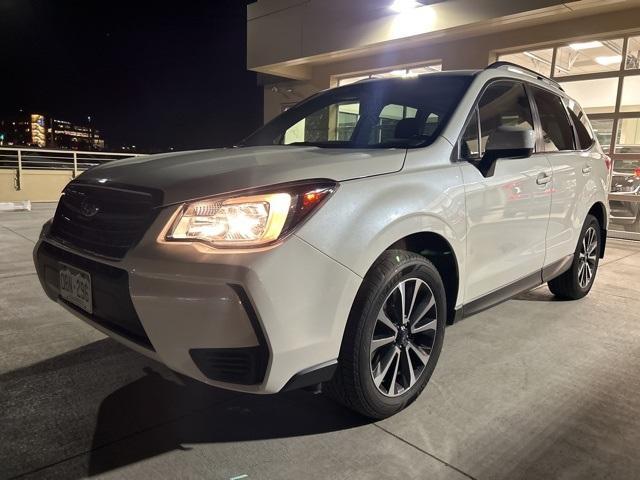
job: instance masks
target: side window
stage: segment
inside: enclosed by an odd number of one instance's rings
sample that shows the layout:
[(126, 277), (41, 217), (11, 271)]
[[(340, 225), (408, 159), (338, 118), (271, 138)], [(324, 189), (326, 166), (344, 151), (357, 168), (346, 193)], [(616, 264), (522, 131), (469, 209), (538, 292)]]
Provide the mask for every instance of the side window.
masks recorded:
[(479, 128), (477, 109), (475, 107), (473, 113), (465, 130), (462, 137), (460, 147), (460, 154), (461, 158), (469, 160), (476, 160), (480, 158)]
[(543, 139), (544, 143), (544, 151), (548, 152), (574, 150), (573, 134), (571, 125), (567, 116), (566, 110), (560, 97), (548, 91), (533, 87), (534, 94), (533, 94), (539, 113)]
[(472, 160), (481, 158), (484, 153), (488, 139), (495, 130), (502, 126), (518, 126), (533, 129), (533, 120), (529, 101), (523, 84), (519, 82), (507, 81), (498, 81), (490, 85), (484, 92), (478, 104), (476, 118), (471, 119), (462, 137), (461, 146), (461, 157)]
[(580, 148), (585, 149), (589, 148), (594, 142), (594, 136), (592, 128), (586, 116), (580, 106), (572, 99), (563, 99), (575, 128)]
[(480, 144), (481, 154), (484, 154), (485, 148), (490, 135), (498, 128), (502, 126), (517, 126), (533, 129), (533, 120), (529, 101), (523, 84), (519, 82), (501, 81), (490, 85), (484, 93), (478, 105), (480, 121)]

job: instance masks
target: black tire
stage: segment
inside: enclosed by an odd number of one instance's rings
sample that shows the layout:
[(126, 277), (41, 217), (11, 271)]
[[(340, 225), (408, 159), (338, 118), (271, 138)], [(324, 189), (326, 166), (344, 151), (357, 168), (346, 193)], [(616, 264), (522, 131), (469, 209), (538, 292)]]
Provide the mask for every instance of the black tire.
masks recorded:
[[(415, 400), (428, 383), (436, 364), (442, 347), (446, 317), (446, 298), (442, 279), (433, 264), (420, 255), (402, 250), (388, 250), (380, 257), (367, 273), (359, 290), (349, 316), (341, 348), (337, 371), (325, 390), (335, 399), (364, 416), (376, 419), (386, 418), (398, 412)], [(394, 352), (392, 357), (398, 366), (389, 381), (388, 393), (381, 392), (383, 382), (377, 386), (374, 382), (373, 364), (377, 355), (381, 355), (382, 347), (373, 347), (374, 335), (380, 327), (379, 314), (392, 303), (397, 310), (401, 284), (406, 297), (413, 297), (406, 319), (393, 323), (398, 329), (395, 334), (396, 339), (383, 348), (388, 349), (397, 349), (397, 361)], [(426, 363), (421, 360), (415, 345), (419, 346), (420, 353), (429, 353)], [(432, 300), (428, 298), (429, 292), (435, 303), (435, 328)], [(416, 332), (426, 327), (426, 322), (431, 327), (420, 333)], [(419, 290), (419, 297), (413, 295), (414, 290)], [(379, 372), (378, 379), (387, 375)], [(400, 375), (396, 383), (396, 371)], [(411, 368), (414, 363), (418, 369)]]
[[(582, 298), (588, 294), (594, 283), (599, 263), (601, 243), (601, 229), (597, 218), (589, 214), (584, 223), (574, 255), (573, 262), (570, 269), (564, 273), (548, 282), (548, 286), (551, 292), (558, 298), (570, 300), (576, 300)], [(580, 256), (587, 233), (591, 229), (595, 230), (595, 237), (597, 244), (595, 251), (595, 260), (593, 265), (589, 265), (593, 272), (588, 282), (581, 285), (581, 281), (579, 277), (581, 271), (581, 260)]]

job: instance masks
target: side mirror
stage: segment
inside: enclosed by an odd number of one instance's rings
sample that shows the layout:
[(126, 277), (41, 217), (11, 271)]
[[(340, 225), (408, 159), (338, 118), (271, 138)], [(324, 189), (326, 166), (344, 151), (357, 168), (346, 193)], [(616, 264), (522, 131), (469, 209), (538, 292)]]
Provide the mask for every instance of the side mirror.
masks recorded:
[(503, 158), (527, 158), (532, 155), (535, 145), (535, 134), (533, 129), (524, 127), (510, 126), (500, 126), (489, 137), (487, 142), (486, 149), (479, 166), (481, 173), (486, 177), (493, 175), (495, 168), (496, 160)]

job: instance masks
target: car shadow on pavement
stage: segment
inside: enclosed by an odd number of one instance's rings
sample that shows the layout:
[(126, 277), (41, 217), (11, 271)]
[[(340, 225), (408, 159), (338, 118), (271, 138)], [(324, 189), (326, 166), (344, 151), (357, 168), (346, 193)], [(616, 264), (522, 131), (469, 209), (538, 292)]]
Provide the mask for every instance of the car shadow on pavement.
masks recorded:
[[(211, 444), (283, 438), (323, 433), (357, 427), (370, 422), (366, 419), (357, 415), (334, 403), (324, 395), (317, 395), (304, 391), (272, 395), (229, 394), (188, 379), (182, 379), (183, 385), (166, 379), (157, 372), (147, 369), (145, 376), (117, 390), (105, 398), (100, 407), (88, 468), (89, 475), (95, 475), (175, 450), (189, 449), (188, 445), (203, 443)], [(198, 389), (209, 390), (211, 403), (205, 407), (169, 421), (167, 413), (175, 409), (175, 402), (183, 402)], [(140, 419), (148, 416), (159, 419), (166, 418), (166, 422), (137, 433), (136, 438), (121, 443), (113, 448), (109, 443), (111, 438), (126, 438), (130, 429), (131, 420)]]
[(238, 442), (309, 435), (353, 428), (370, 422), (323, 396), (301, 391), (272, 395), (249, 395), (217, 389), (177, 375), (161, 365), (121, 346), (112, 340), (104, 339), (24, 368), (0, 375), (0, 423), (2, 427), (0, 454), (0, 478), (8, 478), (32, 472), (46, 473), (50, 465), (57, 472), (64, 471), (64, 476), (75, 478), (102, 473), (172, 451), (189, 449), (189, 444)]

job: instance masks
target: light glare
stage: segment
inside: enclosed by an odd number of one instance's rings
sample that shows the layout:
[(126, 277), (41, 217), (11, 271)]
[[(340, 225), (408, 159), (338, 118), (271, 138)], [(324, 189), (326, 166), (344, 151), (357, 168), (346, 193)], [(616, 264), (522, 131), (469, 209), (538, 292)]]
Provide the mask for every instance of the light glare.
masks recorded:
[(405, 13), (410, 11), (421, 6), (421, 4), (414, 0), (395, 0), (393, 4), (389, 8), (393, 11), (399, 13)]
[(610, 56), (599, 56), (595, 58), (595, 61), (599, 64), (605, 66), (613, 65), (615, 64), (619, 64), (622, 60), (622, 56), (620, 55), (614, 55)]
[(601, 47), (604, 45), (599, 41), (589, 41), (587, 42), (578, 42), (570, 44), (569, 47), (576, 51), (579, 50), (589, 49)]

